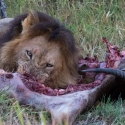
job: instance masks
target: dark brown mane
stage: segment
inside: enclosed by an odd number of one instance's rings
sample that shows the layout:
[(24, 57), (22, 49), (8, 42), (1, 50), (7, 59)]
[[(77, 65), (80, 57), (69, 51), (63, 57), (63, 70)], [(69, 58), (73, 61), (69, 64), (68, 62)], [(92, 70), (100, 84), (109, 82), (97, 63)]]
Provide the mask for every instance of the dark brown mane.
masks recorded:
[[(30, 38), (36, 36), (43, 35), (47, 33), (48, 33), (48, 40), (51, 41), (60, 41), (62, 45), (63, 44), (66, 45), (67, 49), (69, 49), (70, 52), (73, 53), (76, 51), (75, 48), (75, 41), (71, 31), (65, 28), (65, 26), (59, 23), (59, 21), (44, 13), (40, 12), (36, 12), (38, 16), (39, 20), (39, 22), (35, 24), (30, 28), (29, 35)], [(28, 14), (23, 14), (21, 15), (20, 15), (14, 18), (14, 19), (11, 23), (10, 27), (6, 34), (0, 39), (0, 44), (6, 43), (7, 42), (17, 37), (21, 34), (22, 30), (22, 21), (26, 18)]]

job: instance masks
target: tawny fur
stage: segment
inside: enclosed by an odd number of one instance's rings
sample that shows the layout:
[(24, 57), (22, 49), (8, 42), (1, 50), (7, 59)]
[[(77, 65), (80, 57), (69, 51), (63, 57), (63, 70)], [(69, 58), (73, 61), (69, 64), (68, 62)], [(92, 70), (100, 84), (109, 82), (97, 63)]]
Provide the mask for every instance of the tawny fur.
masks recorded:
[(72, 33), (56, 20), (50, 16), (40, 12), (31, 12), (28, 14), (21, 15), (15, 18), (6, 34), (0, 39), (0, 43), (2, 40), (2, 46), (0, 52), (0, 68), (1, 68), (7, 71), (12, 72), (19, 71), (17, 72), (21, 73), (27, 72), (33, 75), (40, 81), (46, 85), (51, 87), (54, 88), (64, 88), (68, 86), (70, 84), (74, 84), (77, 82), (78, 76), (78, 52), (76, 43), (72, 34)]

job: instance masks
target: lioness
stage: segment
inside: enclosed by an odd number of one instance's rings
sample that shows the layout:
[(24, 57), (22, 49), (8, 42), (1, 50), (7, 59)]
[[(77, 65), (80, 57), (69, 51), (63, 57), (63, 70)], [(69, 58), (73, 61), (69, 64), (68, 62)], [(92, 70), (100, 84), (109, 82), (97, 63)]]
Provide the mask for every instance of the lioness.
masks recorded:
[(53, 88), (64, 88), (68, 86), (70, 84), (74, 84), (77, 82), (78, 74), (78, 53), (77, 46), (75, 40), (71, 31), (66, 28), (55, 19), (48, 15), (41, 12), (30, 12), (27, 14), (25, 14), (17, 16), (13, 21), (11, 21), (9, 28), (5, 34), (0, 38), (0, 43), (1, 47), (0, 52), (0, 68), (10, 72), (14, 72), (16, 71), (20, 73), (22, 73), (26, 72), (33, 75), (40, 81), (46, 85)]

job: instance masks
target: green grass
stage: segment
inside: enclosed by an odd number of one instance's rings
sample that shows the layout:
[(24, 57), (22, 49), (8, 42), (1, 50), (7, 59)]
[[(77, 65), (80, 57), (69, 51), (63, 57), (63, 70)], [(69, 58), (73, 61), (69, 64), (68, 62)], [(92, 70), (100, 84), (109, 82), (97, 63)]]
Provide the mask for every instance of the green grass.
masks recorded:
[(125, 101), (122, 101), (119, 97), (119, 100), (115, 102), (111, 102), (110, 99), (106, 101), (103, 100), (102, 102), (98, 102), (97, 105), (90, 110), (83, 114), (79, 116), (76, 122), (77, 125), (79, 121), (79, 125), (104, 125), (102, 124), (111, 125), (124, 125), (125, 123), (125, 111), (123, 103), (124, 105), (125, 103)]
[(50, 117), (46, 110), (39, 111), (29, 106), (22, 106), (24, 105), (20, 106), (17, 101), (18, 100), (16, 100), (12, 98), (8, 98), (9, 96), (10, 95), (6, 95), (4, 91), (2, 92), (0, 92), (0, 125), (13, 125), (11, 124), (16, 125), (36, 125), (40, 124), (43, 125), (47, 125), (47, 124), (46, 120), (50, 121)]
[[(102, 41), (102, 37), (107, 37), (109, 41), (113, 44), (117, 45), (121, 50), (124, 49), (125, 51), (125, 4), (124, 0), (78, 0), (80, 1), (74, 0), (10, 0), (6, 0), (7, 7), (7, 11), (8, 17), (13, 17), (17, 15), (25, 12), (30, 9), (42, 11), (47, 13), (51, 15), (59, 20), (67, 26), (73, 32), (76, 39), (79, 45), (83, 47), (83, 56), (86, 56), (87, 52), (91, 54), (91, 56), (96, 55), (101, 59), (99, 60), (104, 60), (106, 48)], [(103, 125), (101, 124), (124, 125), (125, 123), (125, 112), (124, 110), (125, 106), (125, 102), (120, 99), (114, 103), (110, 101), (105, 102), (105, 101), (100, 102), (99, 104), (90, 110), (83, 114), (79, 116), (77, 120), (75, 125)], [(3, 105), (4, 109), (0, 108), (0, 112), (3, 111), (1, 114), (1, 121), (8, 121), (8, 117), (13, 120), (16, 124), (16, 120), (23, 125), (23, 120), (27, 121), (27, 125), (30, 125), (31, 123), (36, 124), (38, 123), (41, 116), (38, 112), (32, 111), (26, 111), (30, 108), (26, 109), (25, 107), (20, 108), (18, 107), (15, 113), (14, 104), (8, 99), (2, 95), (0, 98), (0, 103)], [(48, 114), (43, 116), (48, 117)], [(35, 118), (39, 118), (34, 120), (34, 114)]]

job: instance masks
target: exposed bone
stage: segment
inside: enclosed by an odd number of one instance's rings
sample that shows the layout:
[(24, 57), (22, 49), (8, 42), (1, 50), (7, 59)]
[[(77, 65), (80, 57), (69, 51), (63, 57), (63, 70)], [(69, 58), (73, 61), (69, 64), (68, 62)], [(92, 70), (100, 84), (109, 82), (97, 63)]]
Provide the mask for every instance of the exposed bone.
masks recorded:
[(20, 104), (23, 104), (32, 106), (38, 109), (44, 108), (51, 113), (52, 119), (52, 125), (58, 125), (61, 123), (67, 123), (68, 125), (72, 125), (77, 116), (83, 111), (93, 106), (96, 101), (104, 94), (108, 92), (106, 91), (109, 91), (110, 86), (112, 86), (114, 81), (114, 77), (110, 75), (107, 75), (105, 79), (103, 81), (101, 85), (93, 89), (89, 90), (82, 91), (69, 94), (67, 94), (60, 96), (49, 96), (45, 95), (30, 91), (31, 90), (27, 89), (20, 78), (20, 74), (16, 73), (8, 74), (9, 73), (5, 73), (0, 76), (0, 91), (6, 90), (5, 92), (9, 94), (18, 100)]

